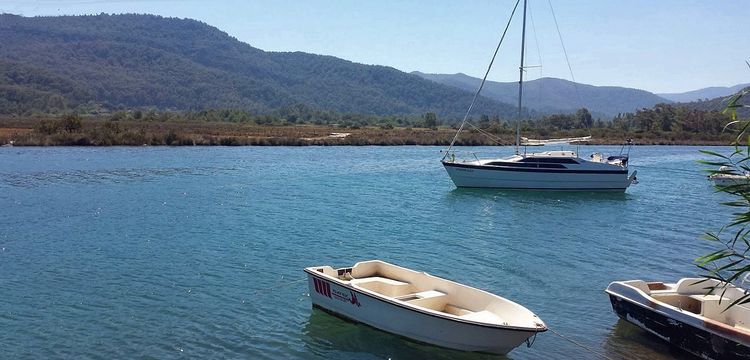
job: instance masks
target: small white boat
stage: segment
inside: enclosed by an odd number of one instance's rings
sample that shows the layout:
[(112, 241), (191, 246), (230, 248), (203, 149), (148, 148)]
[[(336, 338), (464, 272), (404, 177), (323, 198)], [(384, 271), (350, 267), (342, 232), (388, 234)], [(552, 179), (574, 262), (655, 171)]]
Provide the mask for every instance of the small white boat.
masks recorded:
[(705, 359), (750, 359), (750, 304), (739, 304), (729, 307), (733, 302), (746, 294), (747, 290), (730, 284), (725, 289), (719, 288), (709, 293), (707, 288), (721, 284), (716, 280), (706, 280), (699, 278), (684, 278), (673, 284), (636, 280), (612, 282), (606, 289), (614, 310), (620, 318), (638, 326), (675, 346)]
[(336, 315), (369, 325), (379, 329), (425, 343), (458, 350), (503, 354), (528, 341), (530, 337), (548, 329), (543, 321), (525, 307), (499, 296), (461, 284), (377, 260), (357, 262), (353, 267), (336, 269), (329, 266), (308, 267), (304, 269), (308, 276), (310, 295), (313, 305)]
[[(723, 187), (731, 186), (736, 185), (745, 185), (750, 184), (750, 173), (737, 174), (731, 173), (715, 173), (708, 176), (709, 180), (713, 181), (716, 186)], [(719, 169), (726, 172), (730, 171), (730, 167), (723, 166)]]

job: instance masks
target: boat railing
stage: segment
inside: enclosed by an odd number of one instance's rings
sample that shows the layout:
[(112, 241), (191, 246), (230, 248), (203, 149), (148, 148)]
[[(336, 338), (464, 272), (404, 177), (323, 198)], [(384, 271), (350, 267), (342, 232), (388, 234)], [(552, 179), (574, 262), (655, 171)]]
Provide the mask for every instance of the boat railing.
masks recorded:
[[(458, 159), (465, 162), (467, 158), (479, 161), (479, 155), (484, 154), (493, 155), (497, 155), (494, 153), (487, 152), (465, 151), (461, 151), (451, 150), (445, 158), (450, 162), (454, 162)], [(457, 157), (456, 154), (462, 154), (462, 157)]]

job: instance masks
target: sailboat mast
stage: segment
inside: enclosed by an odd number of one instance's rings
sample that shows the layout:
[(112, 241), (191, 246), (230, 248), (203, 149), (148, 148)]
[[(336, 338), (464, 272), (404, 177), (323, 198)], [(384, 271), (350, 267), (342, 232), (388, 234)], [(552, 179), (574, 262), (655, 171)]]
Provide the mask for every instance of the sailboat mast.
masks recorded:
[(523, 85), (524, 63), (525, 40), (526, 22), (527, 0), (524, 0), (523, 23), (522, 28), (521, 51), (519, 73), (519, 84), (518, 107), (518, 112), (516, 132), (515, 145), (515, 152), (517, 156), (519, 154), (520, 140), (520, 128), (522, 116), (522, 103)]

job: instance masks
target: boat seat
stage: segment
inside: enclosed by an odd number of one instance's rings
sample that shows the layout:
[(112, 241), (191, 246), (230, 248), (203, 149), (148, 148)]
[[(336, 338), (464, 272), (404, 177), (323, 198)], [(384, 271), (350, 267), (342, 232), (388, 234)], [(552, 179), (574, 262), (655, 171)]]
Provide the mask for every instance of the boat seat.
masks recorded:
[(737, 304), (728, 310), (728, 318), (731, 320), (733, 327), (741, 329), (745, 331), (750, 331), (750, 307), (746, 304)]
[(401, 296), (412, 292), (412, 287), (409, 283), (383, 277), (373, 276), (375, 277), (360, 278), (354, 279), (350, 282), (353, 286), (369, 290), (386, 296), (395, 297)]
[(722, 297), (719, 295), (692, 295), (689, 297), (701, 302), (701, 316), (721, 322), (726, 322), (728, 313), (724, 311), (732, 302), (732, 300), (728, 298)]
[(429, 290), (415, 293), (412, 293), (396, 297), (396, 299), (403, 301), (407, 301), (425, 298), (429, 298), (443, 296), (447, 294), (434, 290)]
[(413, 294), (421, 298), (430, 298), (434, 297), (445, 296), (446, 294), (442, 292), (434, 290), (430, 290), (426, 291), (420, 292)]
[(473, 313), (472, 311), (452, 304), (447, 304), (443, 310), (443, 312), (457, 316), (461, 316), (466, 315)]
[(408, 283), (402, 282), (397, 280), (376, 276), (372, 277), (360, 278), (352, 279), (351, 282), (353, 284), (361, 284), (371, 282), (381, 282), (386, 284), (398, 286), (403, 285), (408, 285)]
[(508, 323), (504, 319), (498, 316), (495, 313), (485, 310), (482, 311), (474, 312), (461, 316), (460, 318), (473, 321), (503, 325)]
[(665, 284), (662, 282), (648, 282), (646, 283), (648, 290), (653, 291), (659, 291), (670, 290), (670, 287)]
[(684, 295), (672, 293), (668, 294), (652, 294), (653, 299), (670, 305), (675, 307), (681, 310), (690, 312), (696, 314), (702, 314), (702, 306), (703, 302), (688, 295)]
[(407, 295), (410, 299), (405, 301), (412, 305), (418, 306), (438, 311), (443, 311), (447, 303), (447, 295), (439, 291), (433, 290), (430, 290)]
[(706, 293), (706, 288), (710, 286), (718, 284), (715, 280), (711, 281), (702, 281), (705, 279), (695, 278), (685, 278), (680, 280), (679, 280), (675, 287), (675, 292), (679, 294), (688, 295), (702, 295)]
[(731, 300), (727, 298), (716, 295), (710, 294), (712, 295), (690, 295), (688, 296), (692, 298), (703, 302), (718, 301), (716, 302), (720, 301), (723, 303), (727, 303), (727, 304), (731, 303)]

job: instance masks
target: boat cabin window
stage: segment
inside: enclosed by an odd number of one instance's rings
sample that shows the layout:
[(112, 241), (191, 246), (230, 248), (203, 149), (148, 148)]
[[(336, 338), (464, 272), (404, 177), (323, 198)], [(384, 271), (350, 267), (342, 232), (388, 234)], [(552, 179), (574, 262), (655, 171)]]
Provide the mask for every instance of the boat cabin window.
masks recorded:
[(580, 164), (576, 160), (569, 158), (559, 158), (551, 157), (547, 158), (537, 157), (527, 157), (520, 160), (521, 162), (525, 162), (530, 163), (530, 162), (543, 163), (568, 164)]
[(513, 162), (495, 161), (486, 163), (486, 165), (501, 166), (519, 167), (530, 168), (559, 168), (563, 169), (567, 168), (564, 165), (552, 163), (526, 162)]

